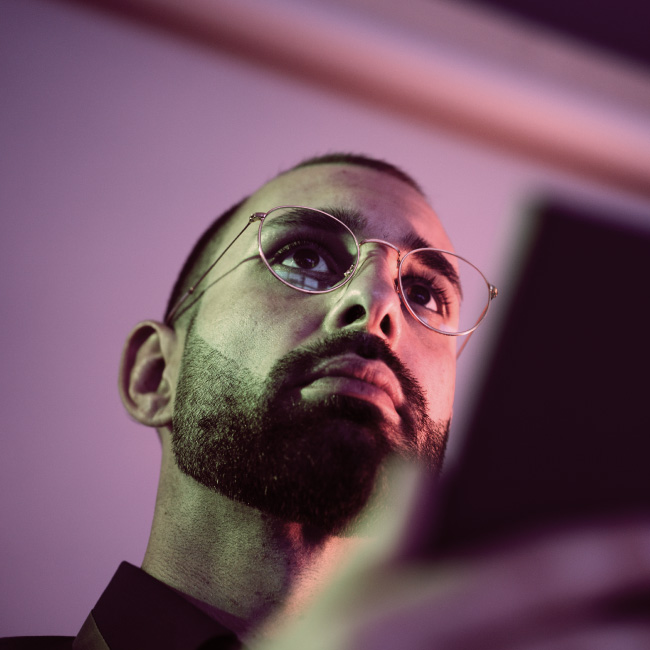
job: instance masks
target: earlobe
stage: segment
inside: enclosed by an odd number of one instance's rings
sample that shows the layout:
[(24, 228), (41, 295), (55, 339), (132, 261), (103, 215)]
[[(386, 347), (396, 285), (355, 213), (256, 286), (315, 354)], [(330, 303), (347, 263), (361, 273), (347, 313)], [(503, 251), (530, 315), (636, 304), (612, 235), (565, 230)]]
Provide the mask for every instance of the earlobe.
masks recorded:
[(154, 321), (145, 321), (137, 325), (127, 338), (122, 355), (119, 380), (119, 390), (124, 406), (134, 419), (148, 426), (161, 427), (169, 425), (172, 418), (175, 377), (178, 349), (176, 332), (164, 324)]

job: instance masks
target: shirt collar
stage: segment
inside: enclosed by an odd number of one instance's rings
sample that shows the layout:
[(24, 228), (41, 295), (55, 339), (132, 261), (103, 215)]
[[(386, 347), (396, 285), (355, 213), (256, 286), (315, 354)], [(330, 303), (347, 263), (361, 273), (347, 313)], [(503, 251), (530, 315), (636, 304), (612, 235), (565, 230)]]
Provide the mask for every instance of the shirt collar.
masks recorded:
[(148, 647), (158, 650), (189, 650), (202, 646), (223, 650), (232, 650), (242, 647), (235, 634), (206, 614), (168, 586), (131, 564), (123, 562), (100, 598), (92, 612), (98, 629), (111, 650), (141, 650)]

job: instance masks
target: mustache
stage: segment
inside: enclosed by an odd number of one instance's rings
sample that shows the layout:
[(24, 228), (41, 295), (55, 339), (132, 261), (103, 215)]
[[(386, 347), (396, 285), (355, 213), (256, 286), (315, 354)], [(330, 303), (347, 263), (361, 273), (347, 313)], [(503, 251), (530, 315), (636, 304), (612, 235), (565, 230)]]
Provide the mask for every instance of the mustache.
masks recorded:
[(355, 354), (364, 359), (383, 362), (394, 374), (401, 387), (405, 397), (404, 409), (413, 421), (421, 418), (418, 414), (425, 412), (427, 403), (423, 389), (417, 380), (384, 340), (375, 335), (363, 332), (341, 332), (288, 353), (275, 364), (269, 376), (278, 391), (282, 391), (295, 385), (296, 378), (304, 376), (324, 360), (348, 353)]

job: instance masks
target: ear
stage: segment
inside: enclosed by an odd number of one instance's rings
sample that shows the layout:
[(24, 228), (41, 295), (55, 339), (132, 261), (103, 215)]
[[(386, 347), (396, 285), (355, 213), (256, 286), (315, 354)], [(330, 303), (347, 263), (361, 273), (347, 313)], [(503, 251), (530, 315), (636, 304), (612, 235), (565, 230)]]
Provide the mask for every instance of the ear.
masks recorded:
[(128, 336), (124, 346), (120, 368), (119, 381), (120, 396), (127, 411), (137, 421), (152, 427), (162, 427), (171, 424), (173, 410), (173, 400), (178, 368), (180, 362), (181, 352), (176, 332), (164, 324), (154, 321), (145, 321), (138, 324)]

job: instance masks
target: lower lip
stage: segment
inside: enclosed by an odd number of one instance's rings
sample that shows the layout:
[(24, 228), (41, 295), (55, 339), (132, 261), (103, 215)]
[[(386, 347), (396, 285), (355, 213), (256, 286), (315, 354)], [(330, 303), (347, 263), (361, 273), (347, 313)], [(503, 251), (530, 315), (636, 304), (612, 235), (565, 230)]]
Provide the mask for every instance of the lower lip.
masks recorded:
[(301, 389), (301, 396), (306, 399), (321, 397), (325, 395), (338, 394), (356, 397), (375, 404), (393, 419), (398, 418), (392, 399), (385, 391), (375, 385), (355, 378), (336, 376), (325, 376), (317, 379)]

